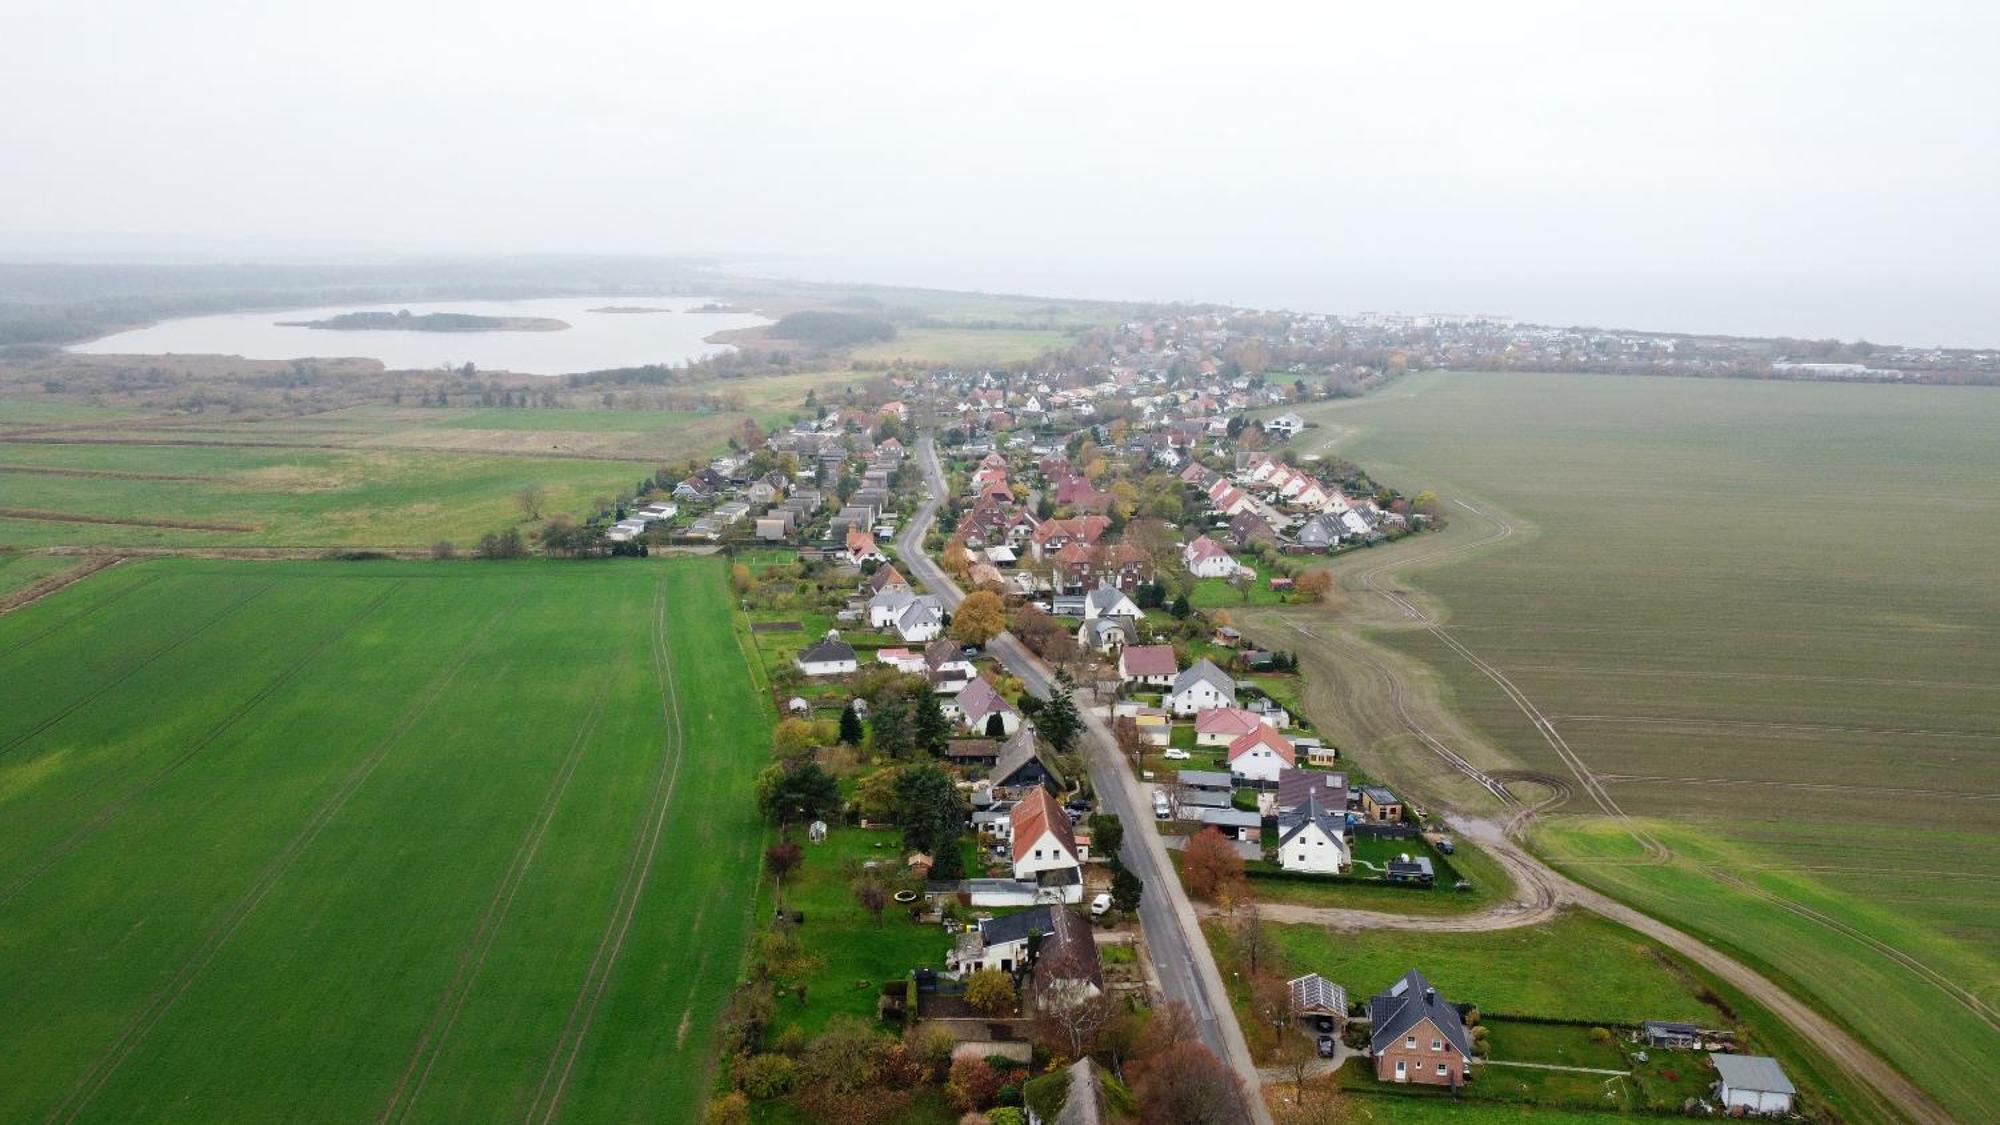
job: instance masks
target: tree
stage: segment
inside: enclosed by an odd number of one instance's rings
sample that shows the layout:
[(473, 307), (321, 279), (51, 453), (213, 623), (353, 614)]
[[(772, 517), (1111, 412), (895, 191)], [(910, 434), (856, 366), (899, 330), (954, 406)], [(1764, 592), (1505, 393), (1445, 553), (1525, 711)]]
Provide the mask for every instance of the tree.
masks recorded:
[(1116, 858), (1122, 844), (1123, 828), (1120, 818), (1114, 813), (1100, 811), (1091, 813), (1089, 824), (1093, 851), (1100, 856), (1107, 857), (1114, 865), (1120, 861)]
[(936, 694), (925, 685), (914, 690), (914, 714), (913, 731), (915, 748), (940, 758), (948, 748), (952, 727)]
[(1118, 748), (1129, 760), (1135, 775), (1139, 772), (1145, 745), (1143, 736), (1134, 718), (1126, 715), (1113, 719), (1111, 730)]
[(1190, 616), (1192, 609), (1188, 599), (1184, 594), (1176, 597), (1172, 603), (1169, 612), (1175, 619), (1184, 620)]
[(522, 487), (517, 494), (517, 502), (526, 518), (532, 521), (539, 521), (542, 517), (542, 509), (546, 499), (546, 491), (541, 485), (532, 483)]
[(1199, 1042), (1185, 1042), (1162, 1051), (1147, 1060), (1135, 1085), (1142, 1120), (1177, 1125), (1240, 1125), (1252, 1120), (1240, 1079)]
[(871, 720), (873, 749), (878, 753), (897, 759), (909, 758), (915, 747), (915, 732), (909, 705), (900, 694), (888, 694), (878, 703)]
[(1239, 962), (1253, 975), (1276, 971), (1281, 953), (1275, 936), (1264, 923), (1260, 914), (1246, 896), (1239, 894), (1231, 898), (1239, 906), (1247, 904), (1251, 908), (1240, 912), (1232, 936), (1232, 948)]
[(781, 827), (830, 817), (838, 813), (841, 801), (837, 780), (814, 762), (781, 763), (768, 767), (758, 775), (755, 787), (759, 810), (769, 820)]
[[(939, 867), (945, 866), (948, 851), (955, 857), (957, 842), (963, 831), (967, 813), (953, 778), (936, 765), (925, 763), (907, 767), (900, 771), (896, 784), (897, 818), (903, 830), (905, 845), (930, 854)], [(942, 877), (935, 866), (932, 874)], [(958, 866), (954, 858), (951, 868)]]
[(851, 701), (843, 710), (839, 722), (839, 741), (849, 746), (859, 746), (864, 736), (864, 729), (861, 720)]
[(878, 868), (864, 867), (851, 884), (856, 901), (873, 916), (875, 923), (880, 926), (883, 912), (889, 899), (889, 891)]
[(1113, 905), (1121, 911), (1128, 913), (1136, 911), (1139, 907), (1143, 892), (1143, 884), (1139, 876), (1121, 865), (1113, 874), (1111, 889)]
[(999, 595), (987, 590), (978, 590), (966, 596), (955, 613), (951, 627), (951, 636), (962, 644), (983, 645), (1005, 630), (1006, 624), (1004, 605)]
[(752, 575), (748, 566), (741, 564), (736, 564), (731, 567), (730, 578), (732, 588), (739, 596), (747, 594), (753, 585)]
[(1011, 1014), (1017, 1004), (1017, 994), (1010, 975), (999, 970), (987, 969), (972, 973), (966, 984), (965, 995), (967, 1003), (984, 1014), (994, 1018)]
[(1298, 599), (1307, 603), (1317, 603), (1323, 601), (1333, 586), (1332, 574), (1324, 568), (1316, 568), (1305, 572), (1294, 581), (1294, 592)]
[(967, 1056), (956, 1060), (952, 1065), (946, 1087), (947, 1093), (954, 1106), (969, 1112), (989, 1107), (994, 1103), (1006, 1079), (1005, 1074), (994, 1069), (985, 1059)]
[(860, 816), (872, 822), (880, 822), (892, 820), (897, 814), (897, 785), (902, 767), (888, 766), (863, 776), (857, 784), (854, 797), (854, 805)]
[(1294, 1022), (1289, 983), (1284, 978), (1274, 972), (1255, 972), (1250, 979), (1251, 1009), (1260, 1021), (1271, 1028), (1273, 1034), (1272, 1045), (1274, 1052), (1283, 1046), (1286, 1031)]
[(1080, 1058), (1096, 1049), (1099, 1036), (1114, 1023), (1119, 1014), (1119, 1003), (1110, 996), (1101, 993), (1096, 995), (1080, 995), (1038, 996), (1035, 1011), (1034, 1029), (1037, 1038), (1051, 1055), (1071, 1060)]
[(1066, 754), (1074, 745), (1083, 725), (1081, 717), (1073, 701), (1071, 682), (1066, 672), (1058, 672), (1054, 682), (1054, 690), (1042, 708), (1038, 723), (1039, 733), (1058, 754)]
[(782, 760), (794, 759), (810, 754), (819, 742), (818, 735), (813, 723), (794, 717), (781, 720), (773, 730), (773, 755)]
[(751, 1119), (747, 1097), (740, 1091), (732, 1091), (726, 1094), (716, 1096), (708, 1103), (703, 1116), (703, 1125), (749, 1125)]
[(788, 840), (783, 840), (773, 844), (765, 850), (763, 858), (765, 869), (776, 880), (779, 901), (782, 905), (782, 889), (785, 879), (803, 863), (803, 850), (798, 843)]
[(1185, 848), (1185, 871), (1190, 892), (1198, 897), (1211, 902), (1233, 894), (1236, 885), (1243, 880), (1244, 860), (1234, 847), (1213, 828), (1205, 828), (1190, 839)]
[(955, 580), (963, 581), (969, 572), (971, 563), (968, 552), (963, 542), (957, 538), (953, 538), (947, 545), (941, 557), (941, 565)]

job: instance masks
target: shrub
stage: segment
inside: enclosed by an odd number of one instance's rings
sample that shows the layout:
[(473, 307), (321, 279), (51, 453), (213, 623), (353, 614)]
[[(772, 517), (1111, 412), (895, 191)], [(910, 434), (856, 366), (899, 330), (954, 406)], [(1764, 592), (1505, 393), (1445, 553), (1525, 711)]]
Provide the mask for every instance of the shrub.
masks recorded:
[(750, 1117), (747, 1099), (740, 1091), (733, 1091), (710, 1100), (703, 1117), (704, 1125), (748, 1125)]
[(797, 1065), (792, 1058), (781, 1054), (765, 1053), (738, 1059), (735, 1069), (736, 1082), (746, 1095), (755, 1100), (767, 1100), (783, 1096), (792, 1088), (796, 1075)]
[(953, 1062), (946, 1085), (946, 1091), (954, 1106), (967, 1111), (977, 1111), (993, 1105), (997, 1099), (998, 1091), (1005, 1081), (1004, 1075), (997, 1071), (984, 1059), (961, 1058)]
[(1606, 1044), (1612, 1041), (1612, 1034), (1606, 1027), (1592, 1027), (1588, 1034), (1593, 1043)]

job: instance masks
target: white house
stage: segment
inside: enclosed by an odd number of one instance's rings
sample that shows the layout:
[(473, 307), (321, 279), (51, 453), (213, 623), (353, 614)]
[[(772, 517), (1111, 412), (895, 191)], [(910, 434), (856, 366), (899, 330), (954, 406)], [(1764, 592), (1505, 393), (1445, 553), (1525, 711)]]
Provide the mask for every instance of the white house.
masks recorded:
[(1206, 535), (1198, 537), (1183, 549), (1183, 560), (1188, 570), (1195, 578), (1229, 578), (1238, 571), (1238, 565), (1227, 549)]
[(1172, 685), (1179, 674), (1177, 658), (1171, 645), (1150, 645), (1146, 646), (1126, 646), (1119, 653), (1118, 671), (1121, 682), (1166, 687)]
[(923, 654), (904, 648), (884, 648), (877, 650), (876, 657), (878, 662), (889, 665), (898, 671), (908, 674), (922, 674), (927, 670)]
[(1279, 815), (1279, 863), (1284, 870), (1316, 874), (1339, 874), (1352, 868), (1352, 857), (1343, 835), (1345, 810), (1324, 808), (1314, 794), (1302, 806)]
[(870, 532), (857, 528), (851, 528), (847, 533), (845, 543), (847, 556), (850, 563), (858, 567), (869, 561), (880, 563), (888, 561), (887, 555), (882, 552), (874, 537)]
[(991, 733), (990, 728), (997, 716), (1001, 736), (1012, 736), (1019, 728), (1022, 720), (1019, 712), (1001, 696), (987, 680), (974, 678), (957, 694), (955, 702), (963, 724), (976, 735), (982, 732)]
[(1191, 715), (1207, 710), (1235, 705), (1234, 682), (1219, 668), (1204, 657), (1192, 667), (1176, 676), (1165, 701), (1168, 707), (1174, 714), (1182, 716)]
[(858, 671), (858, 662), (855, 650), (851, 645), (841, 640), (837, 631), (829, 631), (823, 641), (800, 652), (795, 658), (795, 666), (806, 676), (825, 676), (850, 674)]
[(1082, 901), (1081, 865), (1086, 856), (1076, 843), (1068, 817), (1046, 788), (1037, 785), (1010, 812), (1012, 867), (1015, 880), (1036, 883), (1046, 891), (1052, 889), (1054, 901), (1073, 903)]
[(1243, 736), (1254, 732), (1258, 727), (1266, 725), (1257, 714), (1240, 708), (1224, 707), (1201, 712), (1197, 717), (1195, 726), (1197, 746), (1228, 746)]
[(870, 627), (878, 629), (890, 628), (900, 619), (906, 609), (917, 601), (917, 595), (906, 585), (889, 585), (871, 597), (867, 604)]
[(1797, 1089), (1784, 1074), (1774, 1059), (1764, 1056), (1750, 1056), (1713, 1052), (1711, 1057), (1719, 1078), (1719, 1096), (1725, 1108), (1741, 1107), (1751, 1114), (1789, 1114)]
[(1227, 759), (1232, 775), (1240, 781), (1260, 783), (1276, 783), (1282, 770), (1295, 766), (1296, 754), (1292, 744), (1271, 728), (1258, 723), (1256, 730), (1240, 737), (1229, 745)]
[(947, 970), (963, 975), (985, 970), (994, 970), (1011, 973), (1028, 965), (1028, 948), (1034, 935), (1052, 933), (1051, 906), (1039, 905), (997, 918), (984, 919), (960, 938), (956, 948), (947, 955)]
[(1084, 599), (1084, 621), (1091, 621), (1106, 617), (1134, 620), (1142, 619), (1145, 615), (1132, 599), (1114, 586), (1102, 585), (1091, 591)]
[(1288, 438), (1295, 436), (1305, 428), (1305, 423), (1301, 416), (1292, 412), (1288, 412), (1262, 421), (1261, 426), (1265, 433)]
[(895, 630), (900, 639), (907, 643), (924, 643), (936, 639), (943, 631), (943, 611), (941, 602), (933, 595), (920, 595), (907, 607), (895, 622)]

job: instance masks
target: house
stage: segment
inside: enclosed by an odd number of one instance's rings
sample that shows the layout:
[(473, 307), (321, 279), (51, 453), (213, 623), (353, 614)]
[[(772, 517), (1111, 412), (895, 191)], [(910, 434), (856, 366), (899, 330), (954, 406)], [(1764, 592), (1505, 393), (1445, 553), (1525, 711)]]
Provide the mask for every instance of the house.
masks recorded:
[(1197, 746), (1228, 746), (1242, 736), (1252, 733), (1259, 727), (1266, 725), (1257, 715), (1247, 710), (1231, 707), (1224, 707), (1203, 711), (1197, 716), (1195, 726)]
[(1275, 544), (1278, 540), (1277, 532), (1264, 516), (1252, 511), (1244, 511), (1234, 515), (1230, 522), (1229, 537), (1240, 548), (1247, 548), (1257, 544)]
[(1091, 621), (1107, 617), (1131, 620), (1143, 619), (1145, 614), (1130, 597), (1114, 586), (1102, 585), (1086, 594), (1084, 608), (1084, 620)]
[(845, 542), (847, 559), (853, 565), (858, 567), (870, 561), (879, 563), (888, 561), (888, 557), (880, 549), (872, 533), (860, 527), (851, 526), (846, 533)]
[(923, 655), (906, 648), (880, 648), (875, 655), (879, 663), (887, 664), (906, 674), (922, 674), (925, 670), (925, 663)]
[(1387, 990), (1371, 999), (1369, 1009), (1372, 1023), (1371, 1042), (1376, 1078), (1381, 1081), (1410, 1082), (1457, 1087), (1464, 1083), (1472, 1046), (1459, 1009), (1444, 999), (1421, 973), (1413, 969)]
[(1051, 928), (1033, 952), (1028, 992), (1037, 1010), (1064, 1009), (1089, 1000), (1104, 993), (1104, 981), (1099, 954), (1089, 922), (1077, 911), (1055, 907), (1050, 913)]
[(1323, 810), (1344, 814), (1348, 803), (1347, 783), (1345, 774), (1299, 769), (1287, 769), (1280, 772), (1275, 807), (1279, 815), (1303, 806), (1309, 798), (1316, 799)]
[(1018, 711), (1001, 696), (991, 683), (983, 679), (974, 678), (957, 695), (956, 702), (963, 724), (975, 734), (984, 733), (989, 737), (1013, 735), (1021, 726), (1021, 717)]
[(1339, 874), (1352, 868), (1352, 855), (1344, 839), (1345, 806), (1323, 803), (1318, 794), (1309, 794), (1302, 804), (1278, 815), (1279, 834), (1278, 853), (1280, 866), (1285, 870), (1313, 874)]
[(1000, 744), (992, 740), (982, 739), (953, 739), (948, 741), (943, 758), (952, 765), (970, 768), (989, 769), (996, 765), (1000, 752)]
[(1270, 727), (1258, 722), (1256, 730), (1241, 736), (1229, 745), (1226, 757), (1232, 774), (1238, 781), (1260, 785), (1275, 785), (1279, 780), (1281, 771), (1296, 766), (1296, 755), (1292, 744)]
[(1699, 1029), (1693, 1024), (1658, 1021), (1645, 1021), (1642, 1025), (1642, 1035), (1648, 1047), (1664, 1049), (1693, 1049), (1699, 1041)]
[(1152, 686), (1168, 687), (1174, 684), (1179, 673), (1175, 651), (1170, 645), (1127, 646), (1119, 654), (1118, 671), (1120, 682), (1127, 684), (1136, 683)]
[(1261, 427), (1265, 433), (1288, 439), (1303, 431), (1306, 424), (1302, 417), (1296, 413), (1289, 412), (1262, 421)]
[(795, 666), (806, 676), (826, 676), (850, 674), (858, 671), (858, 662), (855, 650), (851, 645), (841, 640), (837, 631), (829, 631), (820, 643), (803, 650), (795, 657)]
[(1238, 572), (1239, 566), (1227, 549), (1207, 536), (1201, 535), (1183, 549), (1183, 561), (1191, 575), (1197, 578), (1230, 578)]
[(1058, 595), (1052, 601), (1051, 612), (1053, 616), (1080, 619), (1084, 616), (1086, 599), (1081, 595)]
[(1389, 882), (1422, 885), (1428, 885), (1434, 882), (1434, 872), (1431, 860), (1427, 857), (1413, 857), (1405, 853), (1386, 862), (1386, 877)]
[(1403, 819), (1403, 805), (1393, 792), (1384, 786), (1363, 786), (1360, 792), (1360, 806), (1364, 817), (1370, 821), (1382, 823), (1397, 823)]
[(1779, 1115), (1791, 1113), (1797, 1089), (1784, 1074), (1774, 1059), (1764, 1056), (1750, 1056), (1713, 1052), (1710, 1056), (1718, 1075), (1718, 1095), (1726, 1111), (1740, 1108), (1749, 1113)]
[(1314, 972), (1288, 981), (1289, 1009), (1295, 1018), (1326, 1017), (1342, 1024), (1347, 1018), (1347, 999), (1345, 989)]
[(1293, 534), (1294, 541), (1299, 547), (1315, 551), (1328, 549), (1337, 544), (1342, 536), (1342, 526), (1338, 517), (1330, 513), (1321, 513), (1308, 518)]
[(1137, 639), (1137, 633), (1130, 619), (1114, 616), (1085, 621), (1078, 629), (1077, 640), (1080, 647), (1106, 655), (1114, 650), (1130, 644)]
[(1036, 883), (1046, 900), (1074, 904), (1082, 899), (1081, 863), (1086, 858), (1074, 838), (1070, 820), (1047, 788), (1036, 786), (1010, 812), (1010, 824), (1013, 874), (1016, 881)]
[(1201, 711), (1230, 706), (1235, 703), (1234, 686), (1228, 675), (1204, 657), (1192, 667), (1176, 676), (1166, 697), (1166, 706), (1176, 715), (1193, 715)]
[(869, 625), (874, 628), (884, 629), (893, 627), (911, 605), (915, 604), (919, 598), (908, 585), (889, 585), (870, 598), (867, 604)]
[(973, 663), (963, 655), (962, 649), (954, 642), (948, 639), (941, 639), (931, 642), (923, 651), (924, 667), (920, 670), (932, 678), (934, 685), (942, 678), (954, 678), (961, 681), (973, 679), (977, 675)]
[(1040, 752), (1040, 745), (1032, 723), (1023, 723), (1019, 730), (996, 750), (994, 763), (989, 776), (989, 783), (996, 792), (1003, 790), (1022, 790), (1039, 786), (1058, 791), (1066, 787), (1061, 775)]
[(1165, 711), (1157, 708), (1142, 707), (1137, 709), (1131, 716), (1137, 728), (1141, 743), (1161, 749), (1170, 745), (1172, 732), (1172, 720)]
[(1036, 936), (1050, 933), (1054, 925), (1051, 915), (1056, 908), (1039, 904), (1002, 917), (982, 919), (962, 936), (954, 949), (947, 954), (946, 969), (961, 975), (990, 970), (1011, 973), (1028, 966), (1029, 948)]
[(1099, 1066), (1086, 1056), (1058, 1073), (1053, 1073), (1036, 1080), (1030, 1089), (1039, 1090), (1045, 1085), (1061, 1084), (1064, 1091), (1058, 1102), (1060, 1109), (1049, 1110), (1040, 1098), (1031, 1093), (1026, 1099), (1027, 1125), (1098, 1125), (1113, 1120), (1111, 1105), (1099, 1075)]
[(896, 620), (894, 628), (900, 639), (907, 643), (918, 643), (931, 641), (939, 637), (943, 630), (943, 608), (939, 599), (931, 595), (920, 595), (908, 606)]
[(894, 564), (890, 564), (879, 568), (863, 582), (863, 586), (870, 595), (878, 594), (891, 587), (910, 588), (910, 584)]

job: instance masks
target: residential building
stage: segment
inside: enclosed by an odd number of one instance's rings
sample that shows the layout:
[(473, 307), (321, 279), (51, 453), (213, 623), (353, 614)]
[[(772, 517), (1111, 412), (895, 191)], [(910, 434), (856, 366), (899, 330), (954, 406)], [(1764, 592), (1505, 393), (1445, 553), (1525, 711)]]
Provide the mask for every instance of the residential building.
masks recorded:
[(1296, 765), (1296, 756), (1292, 744), (1270, 727), (1258, 722), (1256, 730), (1241, 736), (1229, 745), (1226, 758), (1232, 774), (1240, 783), (1276, 786), (1281, 772)]
[(1011, 810), (1010, 822), (1013, 875), (1016, 881), (1035, 883), (1047, 901), (1074, 903), (1082, 900), (1081, 864), (1086, 857), (1077, 844), (1067, 815), (1047, 789), (1037, 785)]
[(1340, 874), (1352, 868), (1352, 854), (1344, 838), (1345, 807), (1324, 805), (1317, 794), (1309, 794), (1303, 804), (1278, 815), (1279, 838), (1278, 847), (1279, 864), (1284, 870), (1313, 874)]
[(1458, 1087), (1464, 1083), (1471, 1052), (1470, 1038), (1458, 1008), (1444, 999), (1421, 973), (1414, 969), (1370, 1002), (1372, 1056), (1377, 1080)]
[(1196, 662), (1194, 666), (1176, 676), (1166, 697), (1166, 704), (1174, 714), (1183, 716), (1196, 714), (1202, 711), (1235, 705), (1235, 693), (1233, 681), (1219, 668), (1205, 658)]
[(1174, 684), (1179, 672), (1175, 652), (1171, 645), (1127, 646), (1119, 653), (1118, 672), (1121, 682), (1128, 684), (1136, 683), (1149, 686), (1169, 687)]
[(1195, 726), (1197, 746), (1227, 746), (1265, 724), (1255, 713), (1231, 706), (1203, 711), (1197, 715)]
[(854, 647), (839, 638), (838, 631), (829, 631), (821, 642), (803, 650), (795, 658), (795, 666), (806, 676), (826, 676), (850, 674), (858, 671), (858, 661)]
[(1013, 735), (1021, 726), (1021, 715), (986, 679), (974, 678), (957, 694), (956, 703), (965, 726), (973, 733), (1004, 737)]
[(1227, 549), (1206, 535), (1197, 537), (1183, 549), (1183, 561), (1190, 573), (1197, 578), (1229, 578), (1236, 574), (1239, 568), (1237, 562)]

